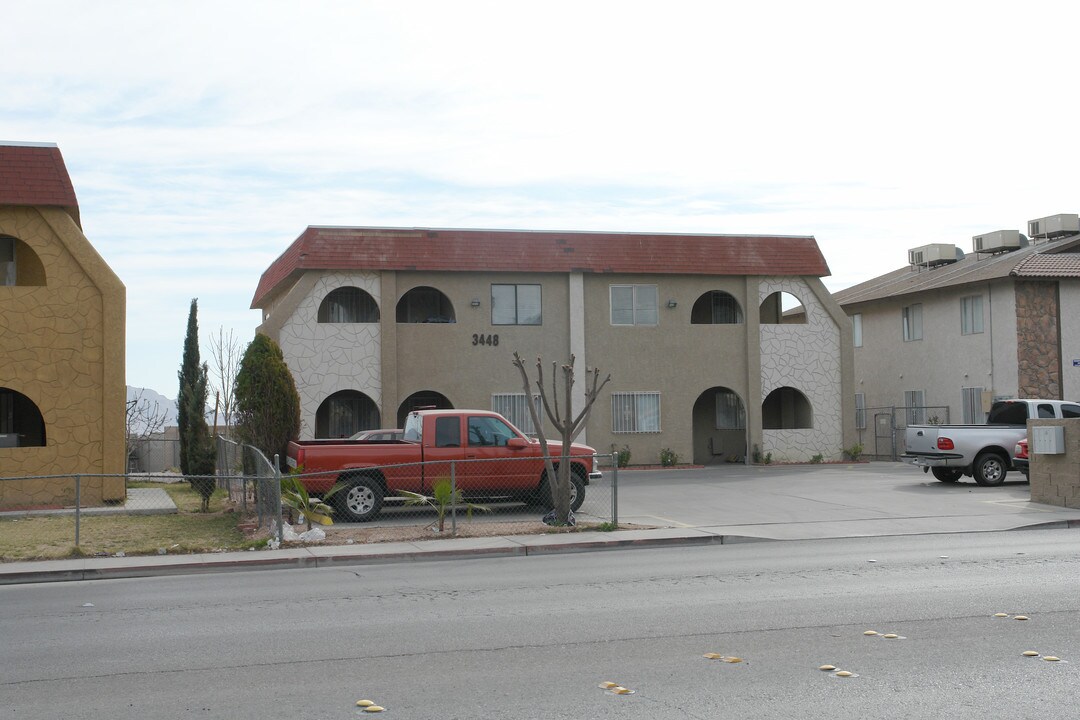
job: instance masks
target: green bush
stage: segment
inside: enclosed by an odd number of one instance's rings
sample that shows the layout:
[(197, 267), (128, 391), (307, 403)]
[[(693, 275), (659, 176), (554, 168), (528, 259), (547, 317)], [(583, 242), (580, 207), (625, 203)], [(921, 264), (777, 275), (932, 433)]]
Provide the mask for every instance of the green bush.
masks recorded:
[(623, 449), (617, 451), (616, 456), (618, 467), (623, 468), (627, 467), (629, 465), (631, 457), (631, 452), (629, 446), (624, 446)]
[(846, 458), (852, 461), (859, 461), (864, 449), (861, 443), (856, 443), (851, 447), (843, 450), (843, 453)]
[(666, 467), (670, 467), (678, 464), (679, 460), (679, 456), (669, 448), (663, 448), (660, 452), (660, 461), (662, 466)]
[(818, 452), (818, 454), (813, 455), (811, 459), (811, 463), (818, 464), (822, 463), (824, 458), (822, 454)]

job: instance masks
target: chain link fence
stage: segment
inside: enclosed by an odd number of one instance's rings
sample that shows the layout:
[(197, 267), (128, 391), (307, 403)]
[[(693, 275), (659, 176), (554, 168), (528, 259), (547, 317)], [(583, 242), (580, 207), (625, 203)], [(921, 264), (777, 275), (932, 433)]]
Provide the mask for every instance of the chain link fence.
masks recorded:
[(863, 447), (863, 455), (876, 460), (890, 460), (897, 461), (906, 449), (906, 430), (909, 425), (934, 424), (950, 424), (950, 408), (946, 406), (883, 406), (857, 409), (856, 420), (859, 442)]
[[(0, 559), (81, 555), (79, 548), (108, 548), (91, 554), (187, 552), (210, 549), (241, 549), (247, 537), (238, 528), (280, 541), (289, 538), (289, 521), (303, 521), (295, 509), (282, 506), (282, 476), (274, 463), (256, 449), (219, 436), (217, 473), (206, 478), (213, 490), (208, 513), (201, 512), (201, 495), (189, 488), (190, 480), (177, 473), (141, 473), (0, 477)], [(535, 523), (554, 506), (542, 458), (431, 461), (296, 476), (315, 497), (326, 498), (333, 509), (334, 524), (345, 527), (384, 528), (445, 525), (455, 533), (459, 523)], [(618, 469), (615, 455), (593, 457), (594, 471), (591, 475), (575, 461), (570, 488), (572, 509), (578, 525), (618, 524)], [(12, 547), (29, 547), (28, 554), (13, 553)], [(327, 498), (327, 493), (337, 485), (339, 490)]]

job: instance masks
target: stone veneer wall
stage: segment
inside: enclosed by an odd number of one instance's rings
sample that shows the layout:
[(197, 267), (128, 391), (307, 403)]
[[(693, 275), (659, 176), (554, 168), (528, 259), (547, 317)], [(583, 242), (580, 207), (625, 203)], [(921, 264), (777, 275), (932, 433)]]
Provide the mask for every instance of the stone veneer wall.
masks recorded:
[(1060, 330), (1060, 307), (1057, 282), (1017, 280), (1015, 287), (1018, 367), (1018, 392), (1021, 397), (1048, 399), (1062, 399), (1061, 335)]
[[(278, 334), (278, 343), (294, 377), (301, 403), (301, 440), (314, 438), (316, 411), (329, 395), (342, 390), (356, 390), (368, 396), (377, 406), (381, 406), (381, 342), (380, 323), (318, 323), (318, 310), (324, 298), (333, 290), (341, 287), (354, 286), (368, 292), (379, 306), (381, 321), (393, 323), (395, 307), (385, 307), (381, 300), (379, 273), (327, 273), (316, 280), (311, 290), (299, 303)], [(383, 426), (391, 426), (397, 418), (382, 418)]]
[[(1029, 420), (1028, 425), (1030, 467), (1029, 472), (1031, 501), (1040, 503), (1080, 509), (1080, 419), (1048, 420)], [(1035, 454), (1031, 443), (1032, 427), (1064, 426), (1065, 454)]]
[[(841, 459), (843, 445), (841, 347), (840, 330), (828, 312), (821, 305), (813, 291), (800, 278), (762, 278), (759, 287), (758, 305), (774, 292), (787, 292), (798, 298), (806, 311), (807, 322), (803, 324), (760, 324), (761, 401), (778, 387), (792, 387), (802, 392), (811, 404), (813, 413), (812, 429), (762, 430), (762, 454), (771, 453), (774, 461), (807, 461), (819, 453), (826, 459)], [(758, 308), (748, 308), (748, 312), (758, 312)]]
[[(16, 237), (32, 249), (44, 267), (45, 285), (0, 287), (0, 385), (23, 394), (37, 405), (46, 426), (45, 447), (0, 448), (0, 477), (89, 474), (122, 474), (125, 470), (124, 412), (125, 408), (124, 339), (125, 289), (66, 212), (52, 208), (0, 207), (0, 234)], [(66, 480), (0, 481), (0, 507), (29, 507), (73, 504), (75, 496), (75, 482)], [(81, 483), (81, 500), (85, 505), (124, 499), (125, 479), (88, 478)]]

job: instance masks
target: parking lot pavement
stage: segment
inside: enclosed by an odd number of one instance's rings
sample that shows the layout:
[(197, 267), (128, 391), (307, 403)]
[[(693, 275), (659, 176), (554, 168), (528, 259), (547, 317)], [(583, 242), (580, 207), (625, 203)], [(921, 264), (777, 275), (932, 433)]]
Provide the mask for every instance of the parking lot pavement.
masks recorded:
[(1003, 530), (1057, 523), (1080, 522), (1080, 510), (1030, 503), (1030, 487), (1019, 473), (1011, 473), (1001, 487), (981, 487), (968, 478), (956, 484), (944, 484), (908, 464), (888, 462), (819, 465), (725, 466), (677, 470), (624, 470), (619, 473), (619, 523), (704, 529), (721, 534), (776, 539), (792, 539)]

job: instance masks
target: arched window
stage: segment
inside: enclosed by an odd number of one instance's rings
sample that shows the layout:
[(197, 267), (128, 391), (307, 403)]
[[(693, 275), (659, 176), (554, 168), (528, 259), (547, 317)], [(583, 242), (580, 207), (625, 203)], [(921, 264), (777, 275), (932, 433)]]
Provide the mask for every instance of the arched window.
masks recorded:
[(691, 324), (740, 324), (744, 322), (742, 309), (737, 300), (727, 292), (715, 290), (703, 294), (696, 301), (691, 312)]
[(803, 324), (807, 323), (805, 306), (798, 298), (789, 293), (777, 291), (771, 294), (763, 301), (760, 307), (760, 324)]
[(46, 432), (44, 420), (36, 404), (28, 397), (11, 389), (0, 387), (0, 448), (11, 447), (42, 447), (46, 445)]
[(326, 295), (319, 308), (318, 315), (318, 323), (374, 323), (379, 322), (380, 317), (378, 305), (370, 294), (357, 287), (348, 286), (337, 288)]
[(762, 429), (807, 429), (813, 427), (813, 413), (811, 404), (804, 394), (795, 388), (785, 386), (773, 390), (765, 399), (762, 405)]
[(44, 267), (39, 257), (29, 245), (19, 239), (9, 236), (0, 236), (0, 286), (42, 286), (46, 285)]
[(375, 429), (380, 428), (380, 414), (377, 405), (366, 394), (353, 390), (343, 390), (328, 396), (316, 411), (315, 438), (347, 438), (362, 430)]
[(421, 286), (412, 289), (405, 293), (397, 304), (396, 319), (398, 323), (456, 323), (453, 307), (449, 299), (440, 291), (432, 287)]
[(418, 409), (453, 409), (453, 405), (447, 397), (435, 391), (423, 390), (412, 394), (405, 399), (398, 408), (398, 418), (397, 427), (404, 428), (405, 422), (409, 413)]

